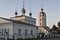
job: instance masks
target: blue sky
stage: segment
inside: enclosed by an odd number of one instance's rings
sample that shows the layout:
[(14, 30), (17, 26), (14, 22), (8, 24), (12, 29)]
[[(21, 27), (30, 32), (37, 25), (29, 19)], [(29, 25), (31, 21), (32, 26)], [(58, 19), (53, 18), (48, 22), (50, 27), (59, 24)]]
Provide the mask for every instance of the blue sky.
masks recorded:
[(38, 13), (40, 12), (41, 6), (42, 4), (43, 6), (45, 14), (46, 12), (47, 20), (47, 27), (48, 25), (51, 29), (52, 25), (56, 24), (57, 26), (57, 23), (60, 19), (60, 0), (0, 0), (0, 17), (9, 18), (15, 15), (14, 14), (16, 7), (17, 7), (18, 16), (19, 15), (21, 15), (21, 11), (23, 3), (21, 2), (25, 1), (25, 5), (24, 3), (26, 11), (26, 15), (29, 15), (30, 9), (30, 7), (33, 15), (33, 17), (37, 19), (38, 17)]

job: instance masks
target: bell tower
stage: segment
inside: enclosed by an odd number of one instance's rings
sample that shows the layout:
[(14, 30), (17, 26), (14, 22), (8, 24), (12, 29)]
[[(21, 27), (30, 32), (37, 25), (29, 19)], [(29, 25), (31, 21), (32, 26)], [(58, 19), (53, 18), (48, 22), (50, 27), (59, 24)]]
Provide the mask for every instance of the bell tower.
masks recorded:
[(41, 11), (38, 15), (38, 26), (41, 27), (46, 27), (46, 15), (44, 11), (43, 13), (43, 8), (41, 8)]

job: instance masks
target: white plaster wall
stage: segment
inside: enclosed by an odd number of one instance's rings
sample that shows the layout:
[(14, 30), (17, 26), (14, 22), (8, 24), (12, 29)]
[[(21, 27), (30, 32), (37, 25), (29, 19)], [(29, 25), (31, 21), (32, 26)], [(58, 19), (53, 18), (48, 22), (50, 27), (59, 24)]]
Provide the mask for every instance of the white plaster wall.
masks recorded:
[[(9, 35), (12, 35), (13, 33), (13, 26), (11, 22), (7, 23), (4, 23), (0, 24), (0, 28), (4, 30), (3, 31), (5, 30), (3, 29), (9, 29)], [(4, 33), (4, 32), (3, 32), (3, 33)]]
[(42, 13), (42, 26), (46, 27), (46, 14), (44, 14), (44, 17)]
[[(38, 15), (38, 26), (42, 26), (46, 27), (46, 14), (40, 13)], [(41, 24), (40, 25), (40, 23), (41, 23)]]
[(16, 32), (18, 36), (18, 29), (21, 29), (21, 32), (22, 36), (24, 32), (25, 33), (26, 28), (28, 31), (28, 36), (30, 34), (31, 30), (33, 30), (33, 34), (36, 35), (38, 32), (37, 27), (27, 25), (21, 24), (14, 24), (14, 35)]
[(31, 17), (32, 18), (28, 17), (25, 17), (25, 22), (35, 25), (36, 25), (36, 19)]
[[(0, 37), (4, 37), (2, 38), (7, 37), (6, 35), (5, 37), (5, 28), (8, 32), (9, 29), (9, 36), (8, 34), (9, 38), (13, 38), (13, 23), (12, 22), (9, 22), (5, 23), (0, 23), (0, 28), (1, 34), (4, 34), (0, 36)], [(2, 32), (2, 30), (3, 30), (3, 31)]]
[[(33, 30), (33, 33), (36, 37), (36, 35), (38, 32), (38, 31), (37, 27), (28, 25), (22, 24), (18, 24), (10, 22), (6, 22), (8, 23), (1, 23), (0, 26), (0, 30), (1, 32), (3, 28), (3, 30), (5, 29), (9, 29), (9, 34), (11, 37), (10, 38), (14, 37), (12, 36), (15, 35), (16, 32), (18, 36), (18, 29), (21, 29), (21, 34), (23, 35), (23, 33), (25, 33), (26, 28), (28, 30), (28, 34), (30, 37), (29, 33), (30, 35), (31, 30)], [(3, 32), (4, 35), (4, 31)], [(18, 37), (17, 35), (16, 37)], [(25, 36), (23, 36), (23, 37), (24, 37)], [(28, 37), (28, 36), (27, 35), (27, 37)]]

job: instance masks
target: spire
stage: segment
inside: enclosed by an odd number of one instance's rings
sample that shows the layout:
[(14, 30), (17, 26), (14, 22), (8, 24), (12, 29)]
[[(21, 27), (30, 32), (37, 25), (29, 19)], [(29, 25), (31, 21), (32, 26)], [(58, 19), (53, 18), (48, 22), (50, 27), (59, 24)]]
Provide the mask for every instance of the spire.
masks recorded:
[(24, 0), (23, 2), (23, 7), (21, 11), (22, 11), (22, 15), (25, 15), (25, 11), (26, 13), (24, 6)]
[(32, 16), (31, 9), (30, 7), (30, 11), (29, 16), (31, 17)]
[(17, 7), (16, 7), (15, 12), (15, 14), (16, 18), (18, 13), (17, 12)]
[(41, 5), (41, 10), (43, 13), (43, 5)]
[(41, 8), (42, 13), (43, 12), (43, 8)]
[(23, 9), (24, 7), (24, 0), (23, 2)]

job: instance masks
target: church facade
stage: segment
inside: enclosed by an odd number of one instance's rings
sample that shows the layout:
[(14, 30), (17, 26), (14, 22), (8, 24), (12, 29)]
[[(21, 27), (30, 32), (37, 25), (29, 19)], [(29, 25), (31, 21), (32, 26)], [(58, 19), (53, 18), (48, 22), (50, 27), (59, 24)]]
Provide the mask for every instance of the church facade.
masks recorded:
[(12, 39), (13, 38), (17, 39), (18, 38), (19, 39), (20, 38), (24, 39), (29, 38), (37, 38), (38, 31), (38, 27), (36, 25), (36, 19), (32, 17), (31, 18), (32, 14), (30, 11), (29, 15), (31, 16), (26, 16), (25, 13), (26, 12), (24, 6), (22, 9), (22, 15), (18, 16), (16, 15), (18, 14), (16, 10), (15, 15), (15, 17), (11, 17), (10, 19), (0, 17), (0, 38), (4, 38), (7, 39), (8, 38)]
[[(34, 24), (32, 23), (31, 25), (31, 21), (29, 24), (27, 20), (27, 23), (22, 21), (13, 20), (4, 18), (0, 18), (0, 32), (1, 38), (7, 37), (11, 38), (15, 37), (13, 38), (17, 37), (15, 38), (37, 38), (38, 30), (37, 26), (36, 26), (34, 22)], [(24, 21), (26, 21), (25, 19)], [(26, 17), (27, 17), (27, 16), (26, 15)], [(33, 19), (32, 18), (32, 20), (33, 20)]]
[[(8, 39), (6, 38), (13, 39), (22, 39), (20, 38), (24, 39), (33, 38), (37, 38), (38, 34), (40, 33), (44, 33), (44, 36), (46, 33), (46, 35), (50, 32), (47, 30), (48, 28), (46, 25), (46, 15), (43, 11), (43, 7), (41, 10), (42, 12), (39, 13), (38, 18), (38, 26), (36, 26), (36, 18), (33, 18), (32, 16), (32, 12), (30, 10), (29, 16), (27, 16), (25, 15), (26, 11), (23, 4), (23, 7), (21, 11), (22, 13), (22, 14), (18, 16), (17, 17), (18, 13), (19, 12), (15, 11), (15, 16), (10, 18), (10, 19), (5, 18), (1, 17), (0, 18), (0, 38), (2, 38), (6, 40)], [(31, 8), (30, 7), (30, 9), (31, 9)], [(39, 34), (39, 36), (40, 36), (40, 35)]]

